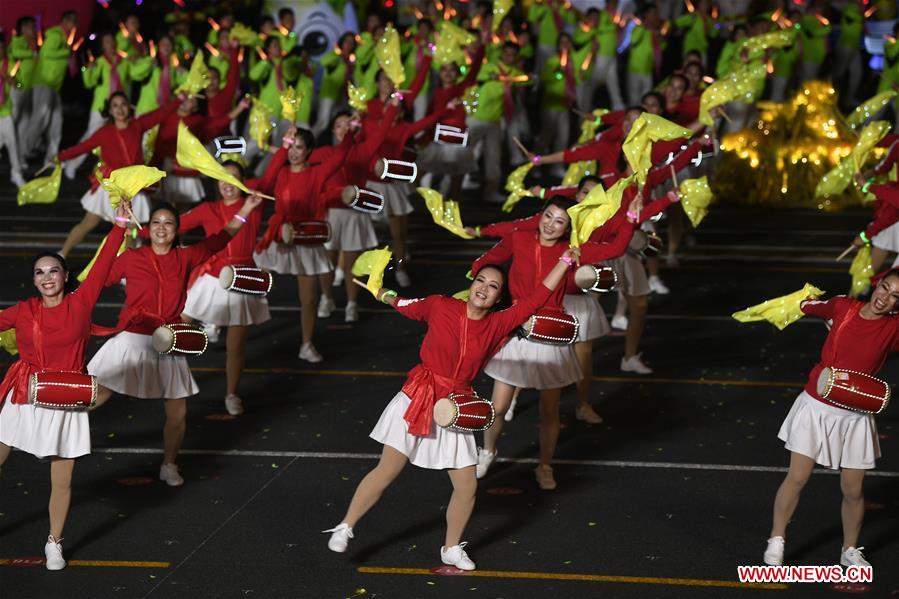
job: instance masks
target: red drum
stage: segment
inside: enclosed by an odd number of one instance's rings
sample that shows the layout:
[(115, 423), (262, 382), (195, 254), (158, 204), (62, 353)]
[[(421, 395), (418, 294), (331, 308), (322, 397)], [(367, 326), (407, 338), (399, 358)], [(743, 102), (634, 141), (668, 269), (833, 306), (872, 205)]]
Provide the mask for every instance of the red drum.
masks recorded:
[(201, 355), (207, 347), (208, 343), (207, 335), (203, 328), (195, 324), (181, 323), (172, 323), (159, 326), (152, 335), (152, 347), (161, 354), (172, 354)]
[(492, 402), (486, 400), (473, 393), (452, 394), (437, 401), (434, 406), (433, 415), (434, 421), (441, 427), (470, 432), (487, 430), (492, 425), (495, 418), (495, 412)]
[(320, 245), (330, 240), (331, 234), (330, 224), (326, 221), (299, 221), (284, 223), (281, 228), (281, 238), (283, 243), (297, 245)]
[(468, 136), (468, 129), (463, 130), (457, 127), (442, 124), (438, 123), (435, 128), (434, 138), (434, 142), (439, 144), (446, 145), (467, 146)]
[(96, 401), (98, 386), (95, 376), (75, 371), (44, 371), (31, 374), (29, 378), (28, 398), (30, 404), (40, 407), (54, 409), (82, 411), (92, 407)]
[(350, 207), (361, 212), (370, 213), (379, 213), (383, 210), (385, 203), (383, 195), (379, 193), (353, 185), (344, 188), (342, 194), (342, 199), (345, 204)]
[(618, 280), (618, 276), (614, 269), (608, 266), (588, 264), (580, 267), (576, 270), (574, 276), (576, 285), (586, 293), (591, 291), (603, 293), (612, 291), (617, 288)]
[(867, 374), (838, 368), (825, 367), (819, 376), (817, 384), (818, 395), (827, 402), (838, 407), (863, 413), (877, 414), (884, 410), (889, 402), (891, 391), (890, 387), (887, 383)]
[(629, 250), (634, 253), (638, 253), (647, 258), (659, 256), (663, 244), (661, 239), (657, 234), (640, 230), (636, 230), (629, 244)]
[(222, 288), (226, 290), (250, 295), (263, 296), (270, 292), (273, 282), (272, 275), (256, 267), (226, 265), (220, 270), (219, 283)]
[(532, 341), (555, 345), (568, 345), (573, 343), (578, 336), (579, 322), (575, 316), (568, 314), (562, 310), (544, 307), (539, 309), (523, 326), (524, 338)]
[(417, 178), (417, 166), (415, 162), (397, 160), (382, 158), (377, 161), (375, 165), (375, 172), (380, 180), (389, 179), (394, 179), (411, 183)]

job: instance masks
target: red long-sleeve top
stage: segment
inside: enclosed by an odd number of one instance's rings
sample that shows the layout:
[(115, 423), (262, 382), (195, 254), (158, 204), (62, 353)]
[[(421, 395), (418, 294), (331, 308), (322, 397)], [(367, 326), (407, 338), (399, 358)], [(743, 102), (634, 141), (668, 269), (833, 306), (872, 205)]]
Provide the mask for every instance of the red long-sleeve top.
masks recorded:
[(544, 304), (553, 292), (540, 283), (529, 295), (508, 309), (489, 313), (481, 320), (468, 319), (466, 302), (457, 299), (435, 295), (420, 299), (397, 298), (395, 310), (407, 318), (427, 322), (428, 329), (420, 349), (420, 363), (409, 371), (403, 390), (412, 401), (404, 416), (409, 425), (409, 433), (423, 437), (431, 434), (433, 407), (436, 401), (454, 392), (470, 392), (472, 381), (484, 366), (501, 347), (510, 332), (523, 323), (538, 308)]
[(684, 94), (680, 103), (674, 109), (669, 111), (671, 115), (671, 120), (676, 123), (684, 127), (687, 127), (697, 121), (699, 115), (701, 94), (691, 95)]
[[(176, 99), (166, 105), (146, 114), (132, 119), (124, 129), (119, 129), (113, 124), (108, 124), (102, 127), (84, 141), (60, 152), (58, 158), (62, 161), (69, 160), (99, 147), (102, 166), (100, 170), (103, 177), (108, 177), (113, 170), (124, 167), (145, 164), (142, 146), (142, 137), (144, 132), (163, 122), (178, 108), (180, 101)], [(93, 173), (89, 176), (92, 190), (97, 190), (99, 183)]]
[(871, 185), (869, 191), (875, 195), (877, 199), (874, 204), (874, 219), (865, 227), (865, 235), (870, 239), (899, 220), (899, 184), (894, 183), (886, 184)]
[[(154, 147), (153, 164), (157, 166), (162, 166), (166, 158), (175, 158), (177, 145), (178, 124), (183, 121), (190, 131), (204, 143), (211, 141), (223, 127), (227, 128), (231, 120), (228, 115), (213, 117), (209, 117), (198, 114), (193, 114), (182, 117), (172, 112), (161, 122)], [(174, 174), (181, 176), (200, 176), (196, 170), (186, 169), (174, 162), (173, 166)]]
[[(434, 113), (438, 112), (443, 108), (453, 99), (461, 96), (467, 88), (477, 83), (477, 77), (481, 68), (485, 51), (482, 45), (472, 60), (471, 67), (463, 80), (456, 84), (446, 87), (441, 86), (433, 89), (432, 101), (428, 113)], [(466, 126), (466, 114), (464, 106), (460, 105), (444, 114), (440, 120), (442, 124), (459, 128), (464, 130)], [(425, 136), (426, 141), (433, 139), (433, 130)]]
[(95, 334), (107, 335), (123, 330), (140, 334), (150, 334), (159, 326), (166, 323), (179, 322), (185, 303), (188, 280), (193, 269), (224, 248), (232, 238), (226, 230), (221, 231), (199, 243), (186, 247), (172, 247), (167, 254), (157, 255), (150, 245), (126, 251), (116, 259), (105, 281), (106, 286), (114, 285), (125, 279), (125, 301), (116, 326), (112, 328), (95, 327)]
[[(203, 274), (209, 274), (217, 277), (225, 265), (255, 266), (253, 255), (257, 235), (262, 223), (263, 205), (260, 205), (247, 216), (247, 221), (223, 250), (216, 253), (196, 269), (190, 278), (194, 280)], [(224, 201), (204, 202), (180, 216), (179, 233), (183, 234), (195, 228), (202, 227), (206, 236), (210, 237), (220, 232), (243, 207), (246, 198), (242, 198), (230, 205), (226, 205)]]
[[(403, 93), (403, 103), (406, 109), (411, 109), (424, 84), (426, 79), (430, 74), (430, 67), (433, 57), (427, 54), (407, 93)], [(382, 118), (384, 110), (384, 102), (377, 96), (367, 102), (366, 113), (366, 119), (373, 119), (377, 121)]]
[[(555, 265), (564, 252), (570, 247), (567, 239), (558, 240), (552, 247), (540, 245), (538, 232), (525, 230), (516, 230), (504, 238), (492, 248), (474, 261), (471, 271), (476, 275), (480, 268), (487, 264), (503, 264), (511, 261), (508, 280), (508, 287), (514, 302), (528, 297)], [(621, 234), (605, 243), (597, 243), (589, 242), (581, 246), (581, 263), (596, 263), (619, 256), (625, 251), (630, 238), (630, 234)], [(566, 281), (566, 285), (559, 285), (546, 302), (547, 307), (561, 309), (567, 285), (570, 281)], [(628, 222), (622, 231), (632, 233), (633, 227)]]
[(597, 161), (597, 175), (603, 177), (618, 170), (618, 159), (622, 151), (622, 139), (614, 137), (608, 139), (602, 134), (597, 140), (565, 150), (563, 154), (564, 160), (568, 164), (581, 161)]
[(0, 386), (0, 404), (9, 392), (13, 391), (12, 402), (16, 404), (27, 404), (28, 380), (31, 374), (45, 370), (71, 370), (84, 372), (86, 347), (91, 333), (91, 315), (123, 239), (125, 229), (115, 226), (107, 237), (106, 242), (88, 276), (75, 292), (65, 294), (60, 304), (53, 307), (44, 307), (41, 299), (36, 297), (13, 305), (0, 312), (0, 331), (15, 327), (19, 358), (8, 370)]
[(806, 300), (799, 305), (804, 314), (832, 321), (832, 325), (822, 348), (820, 359), (811, 370), (804, 390), (813, 397), (823, 402), (817, 392), (817, 381), (824, 366), (857, 371), (874, 376), (881, 370), (889, 353), (899, 349), (899, 317), (890, 315), (873, 320), (868, 320), (860, 316), (859, 311), (864, 306), (864, 302), (843, 296), (838, 296), (826, 301)]
[(347, 135), (334, 153), (318, 166), (307, 166), (301, 171), (295, 172), (285, 165), (288, 150), (282, 147), (274, 155), (263, 178), (267, 180), (274, 180), (275, 201), (275, 212), (269, 219), (267, 228), (256, 249), (260, 252), (264, 250), (274, 241), (280, 238), (280, 228), (286, 222), (296, 221), (325, 220), (328, 207), (343, 205), (339, 198), (328, 198), (323, 192), (324, 184), (341, 168), (352, 141), (352, 136)]
[(421, 131), (433, 128), (450, 110), (445, 104), (442, 108), (417, 121), (412, 122), (400, 121), (389, 126), (386, 137), (379, 150), (380, 156), (371, 156), (370, 172), (374, 173), (374, 165), (379, 157), (395, 159), (403, 159), (405, 149), (409, 139)]
[[(207, 101), (207, 112), (209, 117), (219, 117), (228, 115), (233, 107), (235, 94), (239, 83), (240, 71), (239, 73), (240, 66), (238, 60), (238, 51), (231, 51), (229, 58), (230, 62), (225, 86), (221, 89), (213, 96), (208, 96)], [(216, 133), (213, 137), (222, 134), (224, 130), (227, 130), (228, 126), (226, 125), (221, 132)]]

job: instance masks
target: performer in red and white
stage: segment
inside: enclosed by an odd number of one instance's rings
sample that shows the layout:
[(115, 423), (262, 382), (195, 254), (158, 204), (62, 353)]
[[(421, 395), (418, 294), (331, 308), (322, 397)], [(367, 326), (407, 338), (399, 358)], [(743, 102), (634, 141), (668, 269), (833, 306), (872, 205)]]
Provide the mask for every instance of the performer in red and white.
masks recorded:
[[(871, 184), (860, 181), (862, 189), (875, 195), (876, 199), (873, 206), (873, 220), (853, 240), (852, 244), (857, 248), (867, 245), (871, 246), (871, 260), (873, 272), (878, 271), (890, 253), (899, 253), (899, 184), (893, 182), (882, 184)], [(894, 264), (899, 263), (899, 256)], [(861, 179), (860, 175), (856, 178)]]
[(781, 565), (783, 561), (786, 528), (798, 504), (800, 495), (816, 464), (832, 470), (840, 469), (841, 509), (843, 540), (840, 561), (842, 565), (870, 566), (858, 545), (864, 514), (863, 482), (865, 471), (874, 468), (876, 459), (881, 455), (874, 414), (843, 409), (823, 398), (819, 392), (819, 377), (826, 367), (874, 376), (881, 370), (889, 353), (899, 348), (899, 270), (894, 268), (879, 281), (867, 303), (840, 295), (823, 302), (812, 296), (799, 305), (803, 313), (824, 319), (830, 326), (818, 363), (812, 368), (806, 385), (795, 401), (778, 434), (791, 456), (789, 470), (775, 497), (772, 528), (763, 560), (767, 565)]
[(125, 279), (125, 303), (119, 315), (117, 326), (110, 328), (96, 327), (96, 334), (105, 335), (116, 333), (101, 347), (88, 364), (88, 371), (97, 378), (100, 385), (97, 404), (102, 405), (114, 392), (136, 398), (164, 400), (166, 419), (163, 431), (164, 455), (159, 478), (171, 486), (179, 486), (184, 482), (175, 463), (186, 430), (187, 398), (198, 393), (199, 389), (191, 374), (185, 357), (172, 354), (159, 354), (152, 346), (152, 334), (161, 325), (180, 322), (186, 299), (187, 286), (191, 271), (225, 247), (263, 200), (257, 196), (250, 196), (221, 231), (199, 243), (188, 247), (178, 246), (179, 217), (175, 208), (167, 204), (158, 205), (150, 215), (150, 245), (127, 251), (118, 257), (106, 280), (106, 286), (115, 285)]
[(576, 249), (566, 249), (554, 258), (554, 266), (516, 304), (505, 310), (493, 311), (507, 286), (505, 271), (499, 266), (483, 262), (470, 287), (468, 301), (437, 295), (419, 299), (402, 299), (393, 291), (381, 289), (378, 296), (405, 317), (426, 322), (429, 326), (419, 352), (421, 363), (411, 370), (402, 389), (387, 406), (371, 434), (372, 438), (384, 445), (379, 463), (360, 483), (340, 524), (323, 532), (332, 532), (328, 546), (334, 552), (344, 552), (358, 522), (375, 504), (408, 462), (423, 468), (447, 471), (454, 488), (446, 511), (447, 527), (445, 541), (440, 553), (443, 563), (465, 570), (475, 570), (475, 565), (464, 550), (466, 543), (461, 540), (475, 503), (477, 452), (473, 432), (437, 426), (433, 419), (434, 404), (453, 393), (472, 393), (472, 381), (501, 346), (510, 332), (520, 325), (555, 293), (578, 254)]
[[(226, 388), (225, 405), (229, 414), (237, 416), (244, 412), (242, 401), (237, 394), (239, 380), (244, 366), (246, 344), (250, 325), (257, 325), (271, 320), (266, 296), (228, 291), (219, 284), (219, 276), (224, 266), (244, 266), (255, 267), (253, 252), (262, 220), (262, 205), (249, 212), (246, 223), (226, 247), (195, 270), (192, 275), (192, 284), (188, 290), (183, 315), (206, 324), (228, 328), (226, 340)], [(202, 226), (206, 236), (210, 237), (221, 231), (240, 211), (247, 201), (239, 188), (229, 183), (218, 181), (218, 189), (222, 199), (217, 201), (206, 201), (181, 216), (179, 234)], [(232, 160), (224, 166), (240, 181), (243, 177), (242, 168)], [(263, 186), (253, 184), (254, 188), (265, 190)]]
[[(481, 478), (495, 459), (497, 442), (502, 428), (502, 418), (510, 404), (514, 388), (532, 388), (540, 390), (540, 462), (535, 471), (538, 484), (543, 490), (553, 490), (556, 485), (551, 464), (559, 432), (559, 402), (562, 388), (581, 380), (581, 372), (572, 346), (542, 343), (522, 338), (512, 338), (486, 366), (485, 371), (495, 381), (492, 399), (498, 417), (484, 435), (484, 448), (479, 451), (477, 474)], [(476, 274), (483, 264), (511, 262), (509, 285), (513, 300), (519, 300), (530, 293), (544, 271), (570, 246), (567, 238), (571, 222), (566, 210), (575, 203), (564, 197), (554, 197), (549, 200), (542, 214), (538, 231), (518, 230), (507, 236), (473, 263), (472, 272)], [(618, 228), (619, 233), (613, 241), (604, 244), (586, 243), (581, 248), (582, 262), (594, 263), (620, 256), (625, 251), (633, 230), (633, 222)], [(561, 311), (566, 288), (560, 286), (545, 306)], [(638, 215), (642, 207), (637, 199), (628, 209)]]
[(91, 444), (88, 412), (47, 408), (28, 404), (30, 375), (46, 371), (74, 371), (84, 373), (85, 353), (91, 330), (91, 315), (124, 236), (124, 228), (127, 221), (124, 203), (118, 210), (116, 222), (89, 275), (76, 291), (67, 293), (65, 288), (70, 276), (63, 257), (52, 253), (41, 254), (34, 260), (33, 283), (41, 296), (17, 303), (0, 312), (0, 330), (15, 328), (19, 358), (7, 371), (0, 389), (0, 467), (6, 461), (13, 447), (39, 458), (50, 460), (51, 490), (49, 504), (50, 529), (45, 549), (47, 570), (59, 570), (67, 566), (62, 554), (62, 536), (70, 505), (72, 477), (75, 459), (91, 452)]
[[(80, 201), (86, 213), (81, 221), (71, 229), (59, 253), (64, 257), (79, 243), (103, 220), (112, 221), (114, 216), (108, 193), (100, 185), (97, 174), (107, 178), (113, 170), (124, 167), (144, 164), (142, 140), (144, 132), (159, 124), (177, 109), (181, 100), (177, 99), (154, 111), (135, 118), (133, 109), (125, 92), (119, 91), (110, 95), (103, 112), (107, 123), (81, 143), (63, 150), (56, 158), (64, 162), (91, 151), (95, 148), (100, 148), (100, 167), (89, 175), (91, 187)], [(149, 201), (144, 193), (139, 193), (131, 202), (135, 216), (139, 222), (146, 222), (150, 212)]]

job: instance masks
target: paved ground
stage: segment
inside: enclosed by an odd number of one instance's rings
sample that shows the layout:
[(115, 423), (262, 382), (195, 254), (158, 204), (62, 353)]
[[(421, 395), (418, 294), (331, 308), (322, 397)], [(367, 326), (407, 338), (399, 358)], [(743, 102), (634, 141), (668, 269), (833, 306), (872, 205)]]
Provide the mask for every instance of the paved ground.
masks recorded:
[[(595, 403), (606, 421), (597, 427), (575, 421), (570, 389), (563, 397), (564, 427), (558, 448), (557, 492), (539, 492), (531, 474), (536, 454), (536, 397), (526, 393), (514, 422), (505, 428), (501, 462), (480, 485), (476, 510), (466, 537), (479, 569), (474, 575), (456, 576), (437, 570), (449, 481), (439, 473), (409, 468), (358, 528), (346, 555), (330, 554), (320, 531), (338, 522), (357, 482), (372, 465), (381, 448), (366, 435), (416, 359), (422, 328), (367, 300), (360, 323), (344, 326), (341, 312), (320, 324), (316, 344), (326, 360), (315, 368), (297, 359), (299, 325), (294, 283), (279, 277), (271, 295), (274, 320), (253, 330), (243, 391), (247, 414), (235, 420), (224, 413), (224, 348), (220, 344), (192, 362), (202, 393), (190, 403), (188, 433), (181, 465), (187, 484), (174, 490), (155, 480), (160, 459), (162, 410), (157, 402), (118, 397), (92, 417), (94, 453), (77, 463), (73, 506), (65, 536), (66, 570), (49, 574), (39, 560), (47, 525), (48, 465), (16, 452), (7, 463), (0, 479), (0, 586), (3, 598), (192, 597), (426, 597), (684, 597), (827, 596), (846, 590), (823, 584), (740, 588), (736, 565), (759, 563), (770, 524), (771, 503), (788, 458), (775, 433), (816, 358), (826, 330), (819, 323), (802, 321), (780, 333), (768, 325), (739, 325), (727, 316), (733, 311), (812, 282), (833, 293), (848, 289), (847, 265), (832, 262), (866, 220), (864, 213), (836, 214), (715, 207), (677, 270), (662, 271), (673, 294), (652, 299), (643, 352), (656, 373), (647, 377), (626, 376), (617, 369), (623, 343), (621, 336), (600, 340), (596, 360)], [(57, 205), (17, 208), (7, 186), (0, 197), (0, 298), (3, 306), (29, 295), (29, 255), (60, 246), (63, 234), (79, 216), (80, 184), (66, 184)], [(896, 408), (878, 419), (884, 458), (866, 483), (867, 511), (863, 542), (876, 574), (868, 596), (899, 596), (899, 454)], [(812, 479), (790, 530), (787, 559), (790, 564), (832, 564), (838, 557), (840, 541), (838, 477), (823, 472)], [(469, 261), (489, 244), (459, 240), (427, 223), (420, 209), (412, 222), (414, 294), (463, 289)], [(498, 209), (468, 201), (462, 208), (467, 224), (497, 219)], [(94, 319), (114, 322), (122, 293), (109, 289)], [(86, 262), (100, 236), (95, 234), (78, 252), (75, 262)], [(883, 375), (897, 381), (897, 363), (891, 360)], [(490, 383), (482, 377), (476, 388), (489, 395)]]

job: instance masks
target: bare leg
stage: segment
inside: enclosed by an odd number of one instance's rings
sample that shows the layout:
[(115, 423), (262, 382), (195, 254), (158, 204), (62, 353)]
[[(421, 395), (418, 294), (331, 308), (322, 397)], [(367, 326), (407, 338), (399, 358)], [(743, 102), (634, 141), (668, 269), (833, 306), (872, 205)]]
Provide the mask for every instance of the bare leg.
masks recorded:
[(667, 250), (669, 256), (676, 256), (679, 250), (684, 233), (685, 227), (685, 214), (680, 204), (674, 204), (669, 207), (667, 211), (668, 223), (668, 246)]
[(8, 458), (11, 453), (11, 447), (5, 444), (0, 443), (0, 466), (2, 466)]
[(842, 497), (841, 513), (843, 529), (843, 550), (849, 547), (858, 547), (858, 541), (863, 521), (865, 508), (864, 507), (863, 482), (865, 470), (843, 468), (841, 474), (841, 485)]
[[(348, 302), (357, 302), (360, 290), (359, 286), (353, 283), (351, 273), (344, 271), (346, 272), (344, 281)], [(343, 251), (341, 255), (345, 264), (352, 265), (361, 253), (357, 251)]]
[(627, 301), (626, 297), (622, 292), (618, 292), (617, 295), (616, 309), (615, 310), (614, 317), (622, 317), (626, 315), (627, 305)]
[(577, 383), (577, 406), (589, 405), (589, 394), (592, 383), (593, 369), (593, 341), (579, 342), (574, 345), (575, 353), (583, 375), (581, 380)]
[(540, 460), (540, 466), (550, 466), (558, 439), (560, 427), (559, 408), (561, 389), (549, 389), (540, 391), (539, 402), (539, 415), (540, 419), (539, 428)]
[(448, 548), (459, 544), (474, 507), (477, 484), (474, 465), (463, 468), (449, 470), (448, 474), (453, 485), (453, 491), (448, 505), (446, 514), (447, 528), (444, 547)]
[(248, 337), (249, 328), (246, 326), (229, 326), (227, 331), (226, 346), (226, 366), (227, 394), (236, 394), (241, 373), (244, 367), (246, 342)]
[(657, 277), (659, 273), (659, 259), (657, 256), (655, 257), (646, 258), (646, 262), (647, 268), (649, 275)]
[(889, 251), (872, 245), (871, 248), (871, 260), (873, 272), (878, 272), (889, 253)]
[(51, 462), (51, 491), (49, 503), (50, 535), (57, 539), (61, 538), (69, 509), (71, 498), (71, 483), (75, 459), (52, 457)]
[(648, 309), (648, 302), (646, 294), (638, 296), (626, 296), (629, 313), (628, 323), (626, 331), (625, 352), (625, 358), (628, 359), (634, 356), (638, 353), (639, 344), (645, 327), (645, 320)]
[(317, 282), (315, 276), (298, 276), (298, 284), (301, 313), (300, 317), (301, 323), (302, 340), (303, 344), (311, 343), (314, 335), (314, 330), (317, 316), (316, 309), (316, 304)]
[[(321, 294), (328, 299), (333, 301), (333, 295), (334, 271), (331, 271), (317, 276), (321, 289)], [(334, 265), (336, 262), (338, 251), (328, 251), (329, 258)]]
[(501, 434), (504, 420), (503, 417), (508, 409), (514, 392), (514, 387), (505, 383), (495, 381), (491, 400), (494, 406), (496, 416), (491, 427), (484, 432), (484, 449), (489, 452), (495, 452), (498, 439)]
[(108, 401), (112, 394), (111, 390), (101, 385), (98, 385), (97, 397), (94, 406), (90, 407), (90, 411), (95, 410), (100, 407)]
[(100, 216), (90, 212), (85, 212), (83, 219), (71, 229), (59, 253), (64, 257), (67, 257), (70, 251), (88, 235), (102, 220)]
[(801, 454), (792, 451), (790, 465), (788, 473), (775, 495), (773, 522), (770, 537), (776, 536), (785, 537), (785, 529), (797, 507), (801, 492), (810, 477), (815, 464), (814, 460)]
[(164, 399), (164, 404), (166, 419), (163, 432), (164, 448), (164, 464), (175, 464), (177, 456), (183, 442), (186, 430), (186, 420), (187, 406), (186, 399), (183, 398), (179, 399)]
[(352, 529), (357, 523), (377, 502), (386, 489), (400, 473), (408, 461), (407, 457), (392, 447), (384, 445), (378, 465), (366, 475), (357, 487), (343, 520)]

